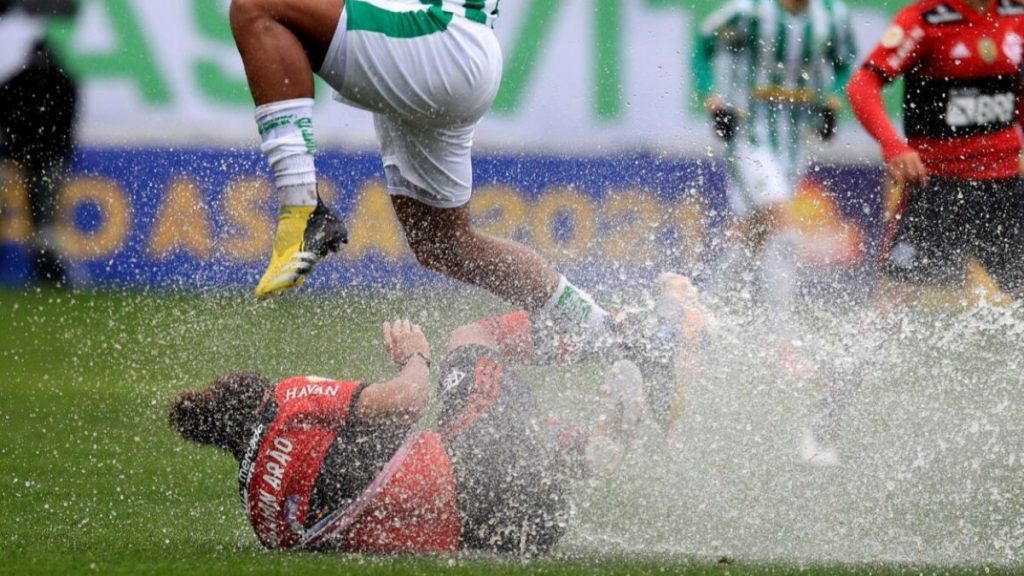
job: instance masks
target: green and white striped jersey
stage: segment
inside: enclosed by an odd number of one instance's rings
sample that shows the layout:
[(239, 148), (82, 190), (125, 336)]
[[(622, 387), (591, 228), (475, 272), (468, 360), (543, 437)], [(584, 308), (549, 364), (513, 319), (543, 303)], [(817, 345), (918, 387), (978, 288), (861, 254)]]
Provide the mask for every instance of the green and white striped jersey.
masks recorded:
[(422, 3), (437, 6), (448, 12), (460, 15), (472, 20), (492, 26), (498, 15), (498, 5), (501, 0), (418, 0)]
[(848, 7), (839, 0), (809, 0), (806, 10), (799, 14), (791, 14), (782, 7), (778, 0), (732, 0), (704, 20), (699, 31), (693, 62), (697, 93), (702, 103), (711, 95), (717, 95), (741, 112), (745, 121), (741, 126), (741, 135), (750, 145), (767, 146), (786, 157), (787, 171), (797, 169), (804, 126), (817, 129), (815, 109), (832, 96), (842, 94), (855, 61), (856, 52)]

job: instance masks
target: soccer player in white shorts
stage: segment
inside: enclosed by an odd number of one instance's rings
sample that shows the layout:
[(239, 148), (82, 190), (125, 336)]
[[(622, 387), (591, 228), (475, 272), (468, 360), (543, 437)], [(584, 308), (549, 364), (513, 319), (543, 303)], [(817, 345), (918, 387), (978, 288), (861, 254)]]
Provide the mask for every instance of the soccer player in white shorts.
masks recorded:
[(468, 205), (472, 188), (471, 147), (476, 124), (490, 106), (500, 84), (503, 57), (491, 26), (497, 15), (498, 0), (232, 0), (229, 18), (255, 103), (257, 125), (280, 198), (279, 220), (271, 261), (255, 292), (258, 298), (273, 295), (297, 286), (317, 261), (338, 248), (345, 239), (345, 228), (320, 201), (316, 188), (312, 112), (314, 71), (328, 82), (344, 102), (373, 112), (392, 204), (416, 259), (431, 270), (485, 289), (516, 306), (549, 316), (591, 345), (627, 350), (649, 378), (664, 383), (666, 403), (676, 388), (668, 380), (672, 355), (661, 345), (625, 335), (644, 322), (611, 317), (590, 295), (574, 286), (535, 252), (520, 244), (482, 234), (471, 226)]
[(335, 89), (338, 100), (373, 112), (388, 186), (397, 216), (418, 262), (442, 274), (485, 288), (514, 304), (536, 311), (547, 306), (574, 313), (577, 323), (601, 326), (607, 313), (584, 292), (571, 285), (536, 253), (518, 244), (484, 235), (471, 227), (468, 208), (472, 187), (471, 145), (476, 124), (490, 106), (501, 80), (502, 55), (491, 25), (497, 13), (497, 0), (437, 0), (428, 4), (415, 0), (232, 0), (230, 13), (232, 28), (256, 105), (256, 119), (282, 205), (272, 260), (256, 291), (259, 298), (294, 288), (320, 258), (337, 249), (346, 232), (319, 200), (316, 190), (312, 120), (314, 70)]

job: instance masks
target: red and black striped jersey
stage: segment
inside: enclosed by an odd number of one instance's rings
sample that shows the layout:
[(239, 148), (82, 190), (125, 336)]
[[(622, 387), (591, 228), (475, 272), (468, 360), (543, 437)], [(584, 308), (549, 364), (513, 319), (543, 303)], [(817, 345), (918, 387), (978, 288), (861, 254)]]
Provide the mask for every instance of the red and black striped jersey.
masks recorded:
[(1018, 174), (1021, 137), (1016, 125), (1024, 41), (1024, 2), (1017, 0), (992, 0), (984, 11), (978, 11), (960, 0), (921, 0), (902, 9), (863, 65), (889, 82), (901, 75), (905, 81), (903, 104), (904, 129), (908, 142), (920, 155), (930, 173), (945, 177), (967, 179), (1007, 178)]

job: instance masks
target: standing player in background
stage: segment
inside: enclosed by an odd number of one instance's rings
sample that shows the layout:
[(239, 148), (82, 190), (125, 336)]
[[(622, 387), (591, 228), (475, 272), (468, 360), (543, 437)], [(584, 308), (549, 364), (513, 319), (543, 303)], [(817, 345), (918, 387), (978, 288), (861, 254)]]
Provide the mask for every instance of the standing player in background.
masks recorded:
[(436, 272), (482, 288), (525, 310), (546, 314), (591, 344), (621, 351), (627, 347), (644, 370), (648, 384), (670, 388), (671, 336), (654, 341), (638, 323), (612, 320), (606, 310), (533, 251), (520, 244), (483, 234), (472, 227), (468, 205), (472, 191), (471, 147), (476, 126), (496, 96), (502, 73), (502, 55), (492, 27), (498, 13), (498, 0), (232, 0), (229, 19), (256, 106), (256, 122), (279, 195), (279, 219), (270, 263), (256, 289), (256, 297), (271, 296), (297, 286), (318, 261), (346, 241), (345, 227), (322, 203), (317, 195), (312, 120), (314, 71), (328, 82), (342, 102), (373, 112), (391, 202), (413, 253), (421, 264)]
[(848, 8), (839, 0), (732, 0), (703, 20), (692, 60), (697, 94), (713, 121), (715, 134), (727, 143), (728, 197), (733, 218), (728, 233), (732, 243), (723, 255), (714, 281), (727, 289), (743, 276), (755, 277), (768, 307), (782, 367), (794, 367), (796, 351), (790, 318), (797, 271), (792, 240), (779, 233), (779, 220), (805, 169), (805, 141), (811, 133), (826, 141), (835, 135), (840, 99), (856, 56)]
[(77, 86), (45, 39), (45, 26), (53, 17), (69, 17), (76, 11), (74, 0), (0, 0), (0, 156), (8, 157), (20, 167), (27, 191), (30, 216), (33, 227), (30, 246), (36, 281), (61, 285), (68, 282), (66, 264), (59, 242), (56, 219), (58, 194), (67, 177), (73, 146), (77, 99)]
[[(923, 0), (901, 9), (877, 46), (851, 80), (848, 93), (852, 109), (867, 131), (879, 142), (890, 179), (903, 194), (896, 212), (890, 219), (880, 264), (882, 276), (877, 296), (882, 304), (916, 302), (937, 288), (963, 287), (969, 258), (977, 259), (991, 274), (1003, 290), (1017, 298), (1024, 296), (1024, 187), (1020, 174), (1020, 107), (1022, 52), (1024, 48), (1024, 4), (1016, 0)], [(860, 384), (864, 369), (885, 340), (859, 360), (859, 365), (833, 387), (823, 399), (812, 428), (808, 454), (816, 450), (828, 460), (836, 457), (829, 446), (844, 406)], [(905, 137), (899, 134), (885, 114), (881, 89), (900, 76), (904, 78), (903, 116)]]

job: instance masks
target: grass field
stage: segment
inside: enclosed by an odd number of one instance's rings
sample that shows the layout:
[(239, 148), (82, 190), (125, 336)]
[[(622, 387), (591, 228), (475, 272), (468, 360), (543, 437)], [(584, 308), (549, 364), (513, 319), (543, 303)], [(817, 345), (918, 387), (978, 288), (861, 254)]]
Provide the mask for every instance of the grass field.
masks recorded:
[[(395, 296), (309, 295), (259, 306), (240, 296), (0, 291), (0, 573), (451, 574), (782, 574), (1018, 573), (1024, 570), (1024, 457), (1022, 316), (1019, 310), (986, 310), (953, 314), (924, 313), (900, 323), (899, 336), (878, 359), (848, 415), (841, 446), (844, 466), (827, 469), (808, 468), (795, 459), (795, 438), (821, 383), (784, 383), (769, 370), (758, 326), (723, 322), (706, 376), (691, 384), (686, 417), (667, 439), (646, 428), (642, 443), (619, 476), (580, 487), (575, 522), (552, 558), (521, 563), (488, 558), (373, 558), (261, 552), (244, 519), (234, 488), (232, 458), (180, 442), (166, 426), (166, 405), (174, 391), (200, 385), (226, 369), (256, 369), (276, 377), (299, 373), (378, 379), (390, 374), (375, 331), (381, 319), (407, 313), (425, 326), (436, 348), (454, 325), (502, 309), (486, 297), (465, 296), (440, 303), (427, 295)], [(532, 370), (526, 374), (553, 409), (583, 420), (593, 410), (593, 369), (574, 374)], [(819, 355), (842, 354), (842, 350), (822, 340)]]

